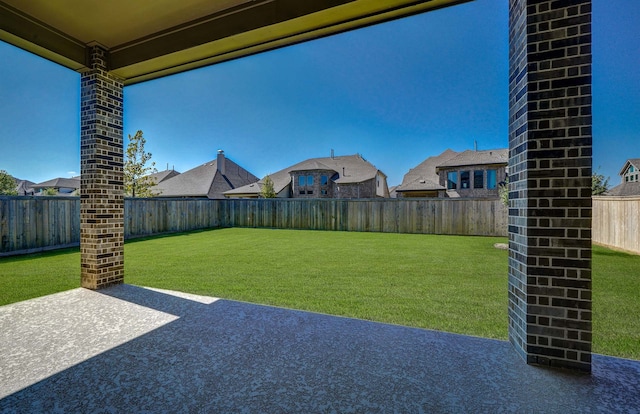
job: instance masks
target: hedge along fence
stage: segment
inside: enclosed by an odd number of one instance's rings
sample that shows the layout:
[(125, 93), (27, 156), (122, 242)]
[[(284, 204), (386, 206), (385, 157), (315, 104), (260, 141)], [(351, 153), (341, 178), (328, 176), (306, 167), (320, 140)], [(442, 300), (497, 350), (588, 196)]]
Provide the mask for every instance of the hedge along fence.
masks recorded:
[(592, 238), (593, 242), (604, 246), (631, 252), (636, 254), (640, 254), (640, 197), (616, 197), (593, 197)]
[[(404, 233), (496, 236), (507, 236), (507, 209), (497, 199), (379, 199), (357, 200), (331, 199), (235, 199), (219, 200), (197, 199), (125, 199), (125, 238), (130, 238), (210, 228), (237, 227)], [(64, 197), (0, 197), (0, 255), (18, 254), (78, 245), (80, 229), (80, 203), (78, 198)]]

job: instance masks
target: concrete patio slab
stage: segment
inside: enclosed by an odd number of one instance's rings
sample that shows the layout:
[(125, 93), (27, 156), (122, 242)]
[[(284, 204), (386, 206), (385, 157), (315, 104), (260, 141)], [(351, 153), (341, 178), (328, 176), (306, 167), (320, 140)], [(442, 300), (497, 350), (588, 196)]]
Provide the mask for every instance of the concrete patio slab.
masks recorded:
[(384, 324), (126, 285), (120, 285), (97, 292), (79, 289), (0, 307), (0, 413), (52, 412), (228, 412), (299, 413), (542, 412), (549, 413), (606, 412), (640, 412), (640, 362), (594, 354), (592, 376), (527, 366), (507, 342)]

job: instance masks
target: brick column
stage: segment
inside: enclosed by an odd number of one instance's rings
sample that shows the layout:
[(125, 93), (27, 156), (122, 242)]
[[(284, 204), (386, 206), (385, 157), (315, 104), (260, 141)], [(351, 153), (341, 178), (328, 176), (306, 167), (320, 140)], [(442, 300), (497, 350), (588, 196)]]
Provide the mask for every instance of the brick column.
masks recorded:
[(510, 248), (509, 263), (509, 338), (514, 347), (527, 363), (591, 371), (591, 185), (592, 163), (591, 76), (591, 0), (510, 0), (509, 21), (510, 40), (509, 143), (510, 156), (509, 229)]
[(124, 274), (124, 207), (123, 182), (123, 83), (107, 72), (108, 51), (97, 44), (88, 46), (89, 70), (81, 75), (81, 256), (81, 286), (87, 288), (96, 289), (123, 282)]

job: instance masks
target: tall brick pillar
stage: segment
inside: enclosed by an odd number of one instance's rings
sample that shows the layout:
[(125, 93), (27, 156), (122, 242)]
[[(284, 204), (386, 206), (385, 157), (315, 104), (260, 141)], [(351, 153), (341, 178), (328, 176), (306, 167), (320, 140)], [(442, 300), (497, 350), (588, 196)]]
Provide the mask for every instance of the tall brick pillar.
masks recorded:
[(591, 371), (591, 185), (592, 163), (591, 74), (591, 0), (510, 0), (509, 19), (510, 42), (509, 135), (510, 164), (509, 219), (509, 338), (514, 347), (527, 363)]
[(96, 289), (123, 282), (124, 274), (124, 207), (123, 184), (123, 83), (107, 72), (108, 51), (98, 45), (92, 45), (88, 47), (89, 70), (81, 75), (81, 266), (81, 286), (87, 288)]

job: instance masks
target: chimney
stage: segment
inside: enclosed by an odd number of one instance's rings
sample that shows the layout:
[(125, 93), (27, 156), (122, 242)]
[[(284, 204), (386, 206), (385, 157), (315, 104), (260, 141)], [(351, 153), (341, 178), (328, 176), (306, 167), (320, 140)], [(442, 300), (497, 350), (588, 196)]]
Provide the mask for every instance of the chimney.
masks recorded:
[(331, 149), (331, 159), (334, 159), (334, 149)]
[(224, 151), (220, 149), (217, 154), (217, 168), (220, 173), (224, 175), (226, 174), (226, 169), (225, 165), (226, 163), (225, 158)]

